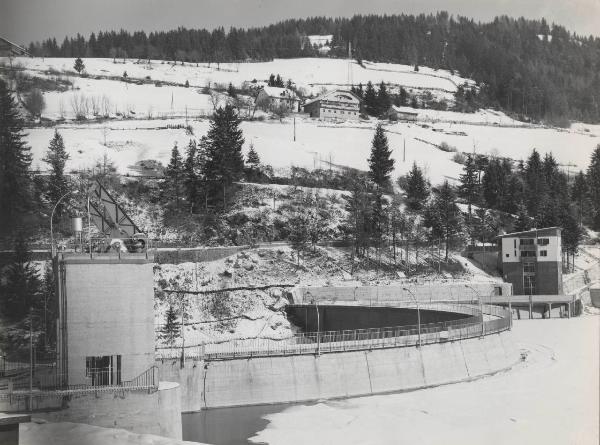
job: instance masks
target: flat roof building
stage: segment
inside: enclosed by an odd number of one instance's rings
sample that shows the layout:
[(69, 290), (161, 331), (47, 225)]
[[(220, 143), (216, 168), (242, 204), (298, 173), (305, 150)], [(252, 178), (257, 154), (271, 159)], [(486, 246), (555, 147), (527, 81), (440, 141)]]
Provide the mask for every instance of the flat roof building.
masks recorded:
[(498, 260), (502, 275), (505, 281), (512, 283), (514, 295), (559, 295), (563, 294), (562, 281), (562, 264), (561, 229), (557, 227), (551, 227), (507, 234), (498, 236)]

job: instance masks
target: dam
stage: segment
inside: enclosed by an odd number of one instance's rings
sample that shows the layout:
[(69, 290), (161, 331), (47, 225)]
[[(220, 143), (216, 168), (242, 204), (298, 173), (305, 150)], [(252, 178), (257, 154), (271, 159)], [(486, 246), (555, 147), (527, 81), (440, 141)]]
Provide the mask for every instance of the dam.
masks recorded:
[(217, 344), (207, 344), (186, 348), (183, 362), (180, 349), (157, 351), (157, 361), (162, 379), (177, 382), (182, 386), (182, 412), (187, 413), (210, 409), (318, 401), (413, 390), (474, 379), (509, 369), (521, 359), (510, 335), (511, 318), (509, 310), (496, 306), (474, 304), (437, 302), (417, 304), (404, 301), (380, 303), (322, 301), (316, 303), (288, 304), (286, 311), (299, 330), (290, 337), (282, 340), (264, 339), (246, 339)]

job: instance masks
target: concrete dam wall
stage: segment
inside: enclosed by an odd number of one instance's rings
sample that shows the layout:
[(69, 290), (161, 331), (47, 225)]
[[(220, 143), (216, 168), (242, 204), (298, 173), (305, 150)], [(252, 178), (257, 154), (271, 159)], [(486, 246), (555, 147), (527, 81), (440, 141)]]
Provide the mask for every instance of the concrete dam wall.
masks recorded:
[(379, 394), (389, 392), (406, 391), (468, 380), (495, 373), (509, 368), (519, 361), (519, 353), (512, 340), (510, 331), (458, 341), (417, 346), (311, 355), (280, 356), (211, 361), (188, 361), (182, 369), (179, 360), (166, 360), (158, 363), (162, 379), (179, 382), (182, 387), (182, 412), (191, 412), (211, 408), (294, 402), (302, 402)]

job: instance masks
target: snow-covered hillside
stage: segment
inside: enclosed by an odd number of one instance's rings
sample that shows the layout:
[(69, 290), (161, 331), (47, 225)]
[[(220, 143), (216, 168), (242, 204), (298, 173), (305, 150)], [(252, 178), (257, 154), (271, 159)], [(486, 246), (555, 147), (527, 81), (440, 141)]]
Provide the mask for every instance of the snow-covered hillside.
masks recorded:
[[(204, 87), (216, 83), (227, 85), (230, 81), (234, 86), (240, 86), (245, 82), (267, 80), (271, 74), (278, 74), (286, 81), (290, 78), (297, 86), (305, 88), (316, 95), (322, 87), (347, 86), (348, 72), (348, 61), (340, 59), (318, 58), (276, 59), (269, 62), (208, 64), (204, 63), (196, 64), (188, 63), (184, 65), (158, 61), (151, 62), (128, 60), (124, 63), (119, 59), (114, 64), (112, 59), (92, 59), (83, 59), (86, 73), (91, 76), (104, 76), (121, 77), (125, 70), (129, 78), (138, 79), (146, 79), (148, 75), (152, 81), (163, 81), (183, 85), (187, 80), (192, 87)], [(453, 93), (459, 84), (473, 82), (444, 70), (434, 70), (423, 66), (415, 73), (413, 66), (387, 63), (374, 63), (365, 61), (363, 67), (351, 60), (353, 80), (354, 84), (371, 82), (376, 83), (384, 82), (411, 88), (439, 90), (443, 92)], [(51, 71), (67, 73), (77, 77), (73, 67), (74, 58), (16, 58), (13, 64), (20, 64), (26, 69), (40, 73)]]
[[(446, 179), (457, 179), (463, 166), (453, 161), (454, 153), (442, 151), (435, 146), (444, 142), (462, 152), (473, 152), (525, 159), (534, 147), (542, 153), (552, 152), (561, 164), (573, 164), (571, 172), (587, 167), (592, 151), (600, 141), (600, 127), (587, 132), (576, 129), (568, 131), (546, 128), (528, 128), (457, 124), (440, 122), (425, 128), (418, 124), (396, 123), (386, 125), (388, 139), (396, 162), (394, 177), (406, 173), (415, 162), (426, 170), (433, 183), (438, 183)], [(274, 168), (285, 169), (293, 165), (311, 168), (328, 168), (330, 163), (366, 170), (375, 122), (338, 124), (329, 124), (306, 118), (296, 118), (296, 141), (293, 141), (294, 125), (291, 117), (283, 121), (247, 122), (242, 123), (246, 151), (252, 142), (264, 163), (271, 164)], [(78, 169), (91, 166), (106, 153), (115, 163), (121, 173), (135, 173), (129, 169), (139, 160), (154, 159), (167, 165), (174, 142), (184, 148), (192, 137), (198, 138), (207, 132), (210, 122), (206, 120), (190, 121), (195, 136), (188, 135), (184, 129), (165, 129), (166, 125), (186, 124), (184, 120), (120, 121), (92, 124), (67, 124), (58, 126), (71, 157), (67, 164), (67, 169)], [(31, 146), (34, 158), (33, 166), (45, 170), (46, 164), (41, 162), (54, 130), (36, 128), (28, 130), (27, 140)]]

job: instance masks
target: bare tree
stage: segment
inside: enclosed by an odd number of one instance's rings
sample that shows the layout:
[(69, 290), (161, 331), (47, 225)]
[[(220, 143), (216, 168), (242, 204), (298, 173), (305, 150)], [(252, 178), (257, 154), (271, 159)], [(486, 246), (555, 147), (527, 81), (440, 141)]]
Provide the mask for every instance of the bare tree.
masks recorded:
[(96, 96), (91, 96), (89, 99), (89, 106), (91, 110), (91, 112), (94, 116), (98, 116), (99, 115), (100, 107), (100, 98)]
[(111, 105), (109, 98), (105, 95), (102, 96), (101, 105), (101, 111), (103, 116), (107, 118), (110, 115)]
[(219, 107), (221, 100), (221, 95), (218, 91), (211, 90), (209, 94), (210, 97), (210, 101), (212, 105), (213, 111), (216, 111)]
[(270, 110), (273, 114), (279, 118), (280, 122), (282, 122), (282, 119), (288, 115), (290, 110), (286, 103), (280, 101), (279, 103), (273, 105)]

